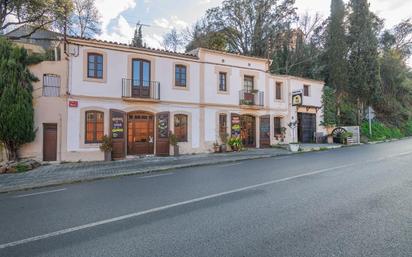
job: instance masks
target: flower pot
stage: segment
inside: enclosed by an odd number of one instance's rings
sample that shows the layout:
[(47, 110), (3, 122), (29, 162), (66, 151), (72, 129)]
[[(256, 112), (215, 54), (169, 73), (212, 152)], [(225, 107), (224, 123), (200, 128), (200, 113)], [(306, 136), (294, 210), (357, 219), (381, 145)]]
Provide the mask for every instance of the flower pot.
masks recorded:
[(105, 152), (104, 153), (104, 160), (107, 161), (112, 161), (112, 155), (111, 151), (107, 151)]
[(222, 144), (220, 147), (220, 151), (223, 153), (227, 152), (227, 145), (226, 144)]
[(300, 145), (298, 144), (289, 144), (289, 150), (292, 152), (298, 152), (300, 148)]
[(179, 156), (180, 155), (179, 152), (179, 146), (177, 145), (175, 146), (173, 146), (173, 150), (174, 156)]

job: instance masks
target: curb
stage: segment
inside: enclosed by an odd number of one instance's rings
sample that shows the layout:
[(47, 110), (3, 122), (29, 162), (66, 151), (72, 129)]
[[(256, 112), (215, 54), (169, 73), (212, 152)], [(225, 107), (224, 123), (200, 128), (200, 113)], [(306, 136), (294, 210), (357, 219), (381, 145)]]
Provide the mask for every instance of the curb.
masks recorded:
[(63, 179), (51, 181), (40, 183), (35, 183), (17, 186), (5, 187), (0, 189), (0, 194), (36, 189), (55, 186), (60, 186), (66, 184), (72, 184), (85, 182), (89, 182), (111, 178), (113, 178), (151, 173), (168, 171), (168, 170), (185, 168), (207, 166), (212, 165), (229, 163), (248, 160), (254, 160), (271, 158), (276, 157), (293, 155), (314, 152), (318, 152), (334, 150), (344, 148), (343, 146), (336, 146), (332, 147), (328, 147), (327, 149), (321, 149), (320, 147), (316, 147), (308, 150), (293, 153), (293, 152), (274, 154), (269, 154), (254, 156), (237, 157), (230, 159), (219, 160), (212, 163), (209, 161), (203, 161), (195, 163), (185, 164), (181, 164), (161, 166), (157, 166), (145, 168), (136, 171), (120, 172), (113, 174), (104, 174), (98, 175), (91, 177), (86, 178), (68, 179)]
[(271, 154), (255, 156), (232, 158), (234, 159), (227, 159), (210, 163), (210, 161), (204, 161), (196, 163), (186, 164), (169, 165), (161, 167), (161, 166), (146, 168), (137, 171), (119, 172), (115, 174), (103, 174), (90, 177), (82, 179), (83, 178), (73, 179), (65, 179), (43, 182), (45, 183), (35, 183), (18, 186), (5, 187), (0, 189), (0, 194), (43, 188), (47, 187), (58, 186), (66, 184), (71, 184), (84, 182), (88, 182), (105, 179), (144, 174), (167, 171), (169, 170), (176, 169), (195, 167), (205, 166), (235, 162), (247, 160), (254, 160), (271, 158), (275, 157), (292, 155), (295, 153), (284, 153), (280, 154)]

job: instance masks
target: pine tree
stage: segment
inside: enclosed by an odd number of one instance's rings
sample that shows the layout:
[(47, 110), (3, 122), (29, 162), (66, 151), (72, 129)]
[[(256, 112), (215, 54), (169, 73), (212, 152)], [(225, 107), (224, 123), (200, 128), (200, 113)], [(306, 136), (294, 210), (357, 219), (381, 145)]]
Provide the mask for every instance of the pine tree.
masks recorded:
[(369, 5), (367, 0), (350, 0), (350, 6), (352, 11), (349, 17), (349, 40), (350, 46), (349, 65), (350, 93), (353, 99), (356, 99), (358, 114), (357, 122), (359, 126), (363, 119), (364, 110), (368, 105), (372, 105), (376, 100), (379, 94), (380, 88), (380, 81), (379, 77), (380, 71), (379, 63), (377, 31), (374, 21), (374, 16), (369, 9)]
[(332, 0), (331, 5), (331, 12), (327, 29), (325, 56), (326, 64), (326, 85), (335, 91), (336, 101), (336, 107), (329, 106), (335, 109), (336, 113), (336, 125), (341, 125), (341, 105), (345, 91), (347, 91), (348, 83), (348, 64), (347, 59), (348, 47), (346, 42), (345, 27), (345, 7), (342, 0)]
[(34, 126), (34, 112), (32, 100), (32, 82), (38, 81), (30, 72), (27, 66), (32, 62), (25, 49), (13, 45), (8, 41), (4, 39), (0, 39), (0, 127), (0, 141), (6, 147), (8, 160), (18, 160), (18, 149), (24, 144), (33, 141), (35, 137)]
[(144, 44), (143, 43), (142, 26), (140, 25), (137, 29), (137, 26), (134, 32), (134, 36), (132, 40), (132, 46), (135, 47), (143, 47)]

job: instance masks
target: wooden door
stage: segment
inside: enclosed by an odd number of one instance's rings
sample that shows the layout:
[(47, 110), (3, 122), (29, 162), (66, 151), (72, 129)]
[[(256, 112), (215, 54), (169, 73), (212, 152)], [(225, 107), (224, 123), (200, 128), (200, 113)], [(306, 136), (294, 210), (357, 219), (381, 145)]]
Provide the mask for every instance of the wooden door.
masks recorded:
[(255, 117), (254, 117), (250, 115), (242, 115), (241, 118), (241, 136), (243, 144), (246, 147), (256, 147), (256, 122)]
[(43, 124), (43, 160), (46, 161), (57, 161), (57, 124)]
[(316, 115), (314, 114), (302, 113), (298, 113), (298, 133), (299, 141), (302, 143), (312, 143), (316, 140), (314, 140), (314, 136), (316, 131)]
[(161, 112), (163, 113), (158, 113), (156, 119), (156, 155), (161, 156), (166, 156), (170, 155), (169, 133), (170, 129), (170, 113), (168, 112)]
[(143, 112), (133, 112), (128, 114), (128, 127), (127, 131), (128, 139), (128, 155), (146, 155), (154, 153), (154, 118), (151, 114)]
[(126, 135), (126, 130), (125, 126), (126, 122), (126, 116), (125, 112), (118, 110), (111, 109), (110, 112), (110, 117), (111, 135), (113, 147), (112, 152), (112, 159), (117, 160), (124, 159), (126, 156), (126, 143), (125, 139)]
[(260, 116), (260, 148), (266, 148), (270, 147), (270, 115)]

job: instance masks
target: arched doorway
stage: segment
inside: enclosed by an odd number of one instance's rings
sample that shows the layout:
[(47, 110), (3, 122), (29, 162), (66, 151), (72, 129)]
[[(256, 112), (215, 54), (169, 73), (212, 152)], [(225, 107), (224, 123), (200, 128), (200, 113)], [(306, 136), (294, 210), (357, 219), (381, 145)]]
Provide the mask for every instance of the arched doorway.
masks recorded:
[(154, 115), (150, 113), (144, 112), (132, 112), (127, 115), (128, 119), (128, 123), (127, 140), (128, 140), (127, 147), (127, 151), (128, 155), (143, 155), (154, 154)]
[(250, 115), (241, 115), (241, 136), (243, 144), (246, 147), (256, 147), (256, 120), (254, 116)]

